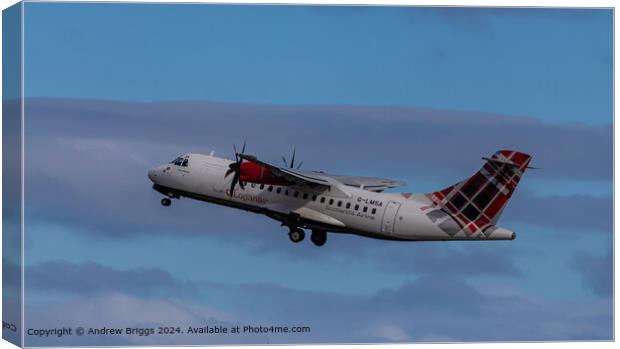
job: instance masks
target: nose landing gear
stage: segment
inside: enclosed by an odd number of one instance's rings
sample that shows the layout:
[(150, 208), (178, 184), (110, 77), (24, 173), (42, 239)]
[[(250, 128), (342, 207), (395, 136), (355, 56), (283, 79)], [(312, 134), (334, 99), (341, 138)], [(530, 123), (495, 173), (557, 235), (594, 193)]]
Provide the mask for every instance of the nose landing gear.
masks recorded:
[(161, 186), (157, 184), (153, 184), (153, 189), (158, 192), (164, 196), (161, 200), (160, 202), (162, 206), (166, 207), (170, 206), (172, 202), (171, 199), (180, 199), (181, 197), (181, 193), (176, 191), (173, 189)]

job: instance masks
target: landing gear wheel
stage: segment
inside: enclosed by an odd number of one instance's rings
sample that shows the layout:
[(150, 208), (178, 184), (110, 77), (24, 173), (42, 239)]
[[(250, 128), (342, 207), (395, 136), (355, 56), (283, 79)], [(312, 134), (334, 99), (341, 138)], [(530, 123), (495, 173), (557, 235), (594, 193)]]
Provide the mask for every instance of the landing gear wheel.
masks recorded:
[(298, 229), (291, 229), (289, 233), (289, 238), (292, 242), (297, 243), (301, 242), (305, 237), (305, 233), (302, 229), (296, 228)]
[(161, 204), (166, 207), (170, 206), (171, 204), (171, 200), (168, 198), (164, 198), (161, 200)]
[(323, 231), (313, 230), (311, 236), (311, 241), (317, 246), (322, 246), (326, 243), (327, 237), (327, 235), (325, 231)]

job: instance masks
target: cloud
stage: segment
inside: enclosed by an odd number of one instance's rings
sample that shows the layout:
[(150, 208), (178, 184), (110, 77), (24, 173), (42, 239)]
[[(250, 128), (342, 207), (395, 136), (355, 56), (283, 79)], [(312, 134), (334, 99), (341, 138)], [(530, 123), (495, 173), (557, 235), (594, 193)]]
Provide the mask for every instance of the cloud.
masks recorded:
[(26, 221), (55, 223), (70, 228), (78, 228), (80, 232), (117, 238), (125, 238), (139, 234), (168, 233), (199, 234), (212, 231), (212, 227), (197, 223), (196, 219), (226, 222), (218, 225), (217, 233), (224, 234), (237, 231), (261, 231), (261, 227), (269, 227), (271, 222), (250, 214), (243, 220), (237, 219), (239, 213), (229, 209), (204, 203), (197, 204), (190, 200), (181, 200), (168, 210), (159, 204), (162, 195), (153, 190), (145, 172), (154, 164), (145, 164), (141, 154), (147, 153), (152, 145), (140, 143), (61, 138), (47, 143), (46, 149), (41, 149), (40, 156), (26, 174), (25, 196), (30, 199), (25, 211)]
[(610, 251), (603, 256), (595, 256), (584, 252), (578, 251), (573, 256), (570, 264), (573, 269), (578, 272), (582, 279), (584, 286), (595, 294), (601, 297), (611, 297), (613, 289), (613, 263), (611, 251)]
[(515, 193), (519, 198), (513, 198), (509, 203), (506, 209), (506, 214), (502, 216), (500, 222), (501, 226), (515, 222), (523, 222), (548, 228), (561, 233), (566, 232), (593, 231), (611, 234), (613, 230), (613, 199), (609, 197), (600, 197), (588, 195), (573, 195), (540, 197), (527, 194)]
[[(122, 338), (127, 343), (172, 343), (176, 344), (203, 343), (310, 343), (434, 341), (590, 340), (611, 338), (612, 308), (610, 300), (573, 302), (566, 304), (556, 301), (528, 297), (517, 291), (506, 292), (506, 287), (494, 288), (476, 287), (456, 276), (435, 274), (423, 276), (393, 288), (384, 288), (370, 295), (351, 295), (329, 292), (298, 290), (267, 284), (216, 284), (205, 282), (197, 284), (199, 292), (191, 297), (176, 297), (170, 294), (144, 299), (119, 292), (125, 287), (122, 278), (112, 278), (104, 293), (80, 290), (67, 285), (64, 290), (75, 296), (77, 290), (82, 297), (70, 297), (63, 301), (46, 297), (35, 299), (36, 292), (45, 293), (48, 287), (38, 282), (28, 290), (31, 301), (27, 304), (26, 322), (29, 327), (38, 326), (54, 327), (63, 324), (70, 326), (142, 327), (163, 325), (196, 326), (219, 323), (230, 325), (271, 324), (282, 326), (302, 325), (311, 327), (311, 334), (286, 335), (268, 334), (263, 336), (203, 338), (189, 336), (140, 338), (136, 337)], [(48, 272), (66, 272), (75, 276), (86, 272), (82, 265), (51, 263)], [(130, 270), (133, 276), (142, 281), (158, 276), (145, 270)], [(88, 273), (89, 277), (119, 273), (114, 269), (95, 273)], [(81, 344), (96, 343), (95, 338), (81, 339)], [(61, 339), (53, 339), (55, 344), (67, 344)], [(39, 344), (48, 344), (44, 339), (37, 339)], [(155, 283), (146, 281), (144, 289)], [(172, 284), (183, 284), (178, 279)]]
[[(423, 338), (431, 336), (438, 336), (468, 341), (473, 340), (487, 341), (500, 340), (534, 340), (560, 338), (573, 338), (580, 335), (591, 336), (609, 336), (611, 332), (610, 324), (603, 325), (602, 319), (593, 317), (592, 321), (598, 322), (602, 327), (597, 330), (588, 320), (574, 315), (588, 305), (575, 304), (570, 308), (563, 308), (562, 304), (512, 295), (506, 296), (499, 294), (485, 293), (459, 278), (443, 275), (427, 275), (394, 289), (382, 291), (373, 296), (369, 302), (371, 309), (375, 307), (388, 308), (384, 317), (400, 324), (415, 338)], [(580, 328), (577, 332), (561, 331), (565, 327)], [(611, 314), (611, 304), (607, 303), (607, 313)], [(565, 316), (571, 319), (565, 322)], [(593, 334), (599, 330), (598, 335)]]
[[(205, 152), (214, 149), (223, 154), (231, 155), (231, 145), (248, 138), (248, 150), (266, 160), (278, 162), (282, 154), (288, 154), (295, 143), (307, 167), (346, 173), (359, 168), (381, 175), (381, 171), (412, 173), (434, 177), (439, 170), (450, 178), (461, 173), (468, 176), (480, 165), (473, 161), (502, 148), (513, 148), (531, 153), (536, 164), (544, 168), (538, 175), (548, 178), (598, 179), (611, 180), (612, 138), (612, 125), (597, 126), (549, 124), (533, 118), (516, 117), (498, 114), (417, 108), (385, 107), (244, 105), (202, 102), (174, 102), (140, 103), (66, 99), (27, 99), (27, 147), (32, 160), (40, 160), (37, 151), (45, 148), (50, 139), (64, 138), (100, 139), (150, 144), (154, 148), (141, 156), (155, 165), (175, 156), (180, 149)], [(129, 147), (127, 154), (136, 152)], [(30, 160), (28, 166), (36, 165)]]
[[(61, 327), (70, 328), (75, 332), (76, 327), (82, 327), (88, 332), (89, 328), (98, 329), (106, 328), (122, 329), (123, 333), (118, 335), (92, 335), (52, 337), (25, 336), (27, 346), (103, 346), (167, 345), (232, 344), (250, 344), (254, 341), (267, 342), (264, 336), (219, 336), (214, 338), (206, 335), (168, 334), (148, 333), (145, 329), (152, 329), (157, 332), (159, 327), (180, 327), (185, 332), (188, 326), (200, 327), (205, 326), (233, 326), (228, 322), (215, 319), (218, 314), (203, 306), (186, 301), (182, 302), (174, 299), (145, 299), (120, 293), (107, 293), (94, 296), (83, 297), (49, 303), (45, 302), (27, 303), (26, 308), (27, 329), (54, 328)], [(136, 329), (133, 334), (126, 333), (127, 328)]]
[(379, 339), (383, 338), (387, 342), (408, 342), (412, 340), (408, 333), (402, 328), (397, 325), (391, 324), (374, 324), (374, 326), (371, 326), (366, 330), (369, 336), (375, 337)]
[(474, 246), (472, 244), (448, 245), (442, 242), (422, 243), (414, 246), (410, 245), (381, 250), (382, 257), (372, 259), (378, 261), (383, 270), (395, 272), (409, 272), (429, 274), (438, 273), (444, 275), (456, 274), (461, 275), (491, 275), (507, 277), (512, 276), (522, 276), (522, 273), (515, 265), (511, 251), (503, 246), (498, 246), (495, 242), (491, 250), (489, 243), (479, 243)]
[(329, 242), (319, 250), (313, 246), (290, 248), (290, 241), (285, 238), (268, 239), (264, 238), (258, 239), (253, 245), (248, 247), (249, 253), (258, 254), (275, 254), (285, 259), (291, 259), (310, 262), (320, 260), (327, 264), (336, 263), (341, 266), (353, 266), (359, 268), (366, 268), (373, 273), (413, 276), (436, 274), (468, 276), (523, 277), (523, 273), (517, 266), (514, 246), (507, 243), (489, 241), (467, 242), (399, 242), (361, 238), (345, 234), (339, 234), (333, 233), (328, 236)]
[[(240, 232), (273, 232), (274, 222), (259, 216), (210, 205), (182, 200), (168, 209), (158, 206), (160, 195), (152, 190), (146, 175), (147, 170), (184, 152), (209, 152), (212, 146), (220, 156), (230, 154), (229, 145), (248, 136), (249, 151), (275, 163), (296, 144), (306, 167), (331, 170), (335, 173), (376, 175), (397, 178), (404, 173), (416, 173), (415, 177), (444, 181), (447, 185), (469, 176), (481, 166), (475, 160), (500, 148), (516, 148), (535, 154), (534, 163), (545, 168), (533, 174), (551, 180), (561, 178), (611, 180), (611, 126), (554, 125), (530, 118), (520, 118), (494, 114), (412, 108), (327, 106), (323, 107), (224, 104), (203, 102), (176, 102), (142, 103), (88, 100), (35, 98), (27, 100), (26, 159), (26, 220), (57, 223), (105, 236), (121, 238), (137, 234), (170, 233), (198, 234), (215, 232), (222, 236)], [(507, 209), (509, 220), (524, 220), (559, 229), (581, 229), (610, 230), (610, 200), (584, 196), (573, 196), (540, 198), (519, 196), (518, 191)], [(197, 223), (203, 221), (218, 222), (208, 226)]]
[(71, 292), (77, 294), (93, 294), (111, 292), (117, 292), (145, 297), (150, 297), (174, 294), (178, 296), (184, 294), (192, 294), (197, 292), (191, 283), (181, 282), (168, 273), (156, 268), (148, 268), (122, 271), (109, 268), (93, 262), (75, 264), (60, 260), (56, 260), (27, 266), (25, 272), (27, 288), (31, 287), (48, 292)]
[(2, 261), (2, 275), (3, 285), (10, 288), (15, 290), (19, 290), (21, 279), (21, 274), (20, 261), (14, 261), (7, 258), (3, 256)]

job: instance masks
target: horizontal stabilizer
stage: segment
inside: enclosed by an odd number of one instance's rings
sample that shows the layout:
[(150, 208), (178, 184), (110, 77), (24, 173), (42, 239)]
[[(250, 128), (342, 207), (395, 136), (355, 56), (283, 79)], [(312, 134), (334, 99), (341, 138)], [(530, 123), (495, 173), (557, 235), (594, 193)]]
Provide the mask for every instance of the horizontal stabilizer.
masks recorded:
[[(504, 165), (513, 166), (518, 168), (520, 165), (513, 162), (509, 160), (503, 159), (494, 158), (482, 157), (482, 159), (488, 161), (499, 164)], [(527, 166), (526, 166), (527, 169), (541, 169), (537, 167)]]

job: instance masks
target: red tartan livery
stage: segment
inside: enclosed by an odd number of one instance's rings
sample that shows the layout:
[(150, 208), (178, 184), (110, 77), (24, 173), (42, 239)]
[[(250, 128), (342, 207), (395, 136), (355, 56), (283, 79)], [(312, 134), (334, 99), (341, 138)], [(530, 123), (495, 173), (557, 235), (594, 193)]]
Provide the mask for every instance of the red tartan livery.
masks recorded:
[(429, 193), (426, 196), (454, 218), (467, 235), (471, 234), (495, 224), (505, 206), (515, 189), (521, 177), (530, 164), (531, 156), (527, 154), (510, 150), (501, 150), (492, 155), (491, 158), (483, 158), (488, 160), (481, 169), (470, 178), (437, 192)]

